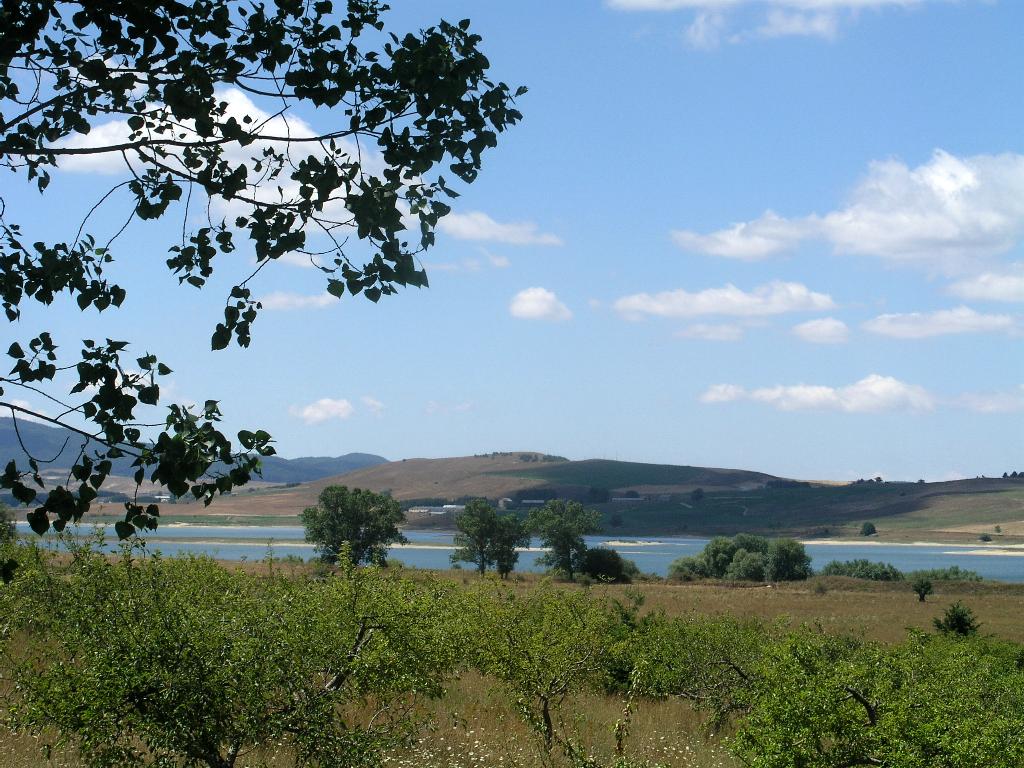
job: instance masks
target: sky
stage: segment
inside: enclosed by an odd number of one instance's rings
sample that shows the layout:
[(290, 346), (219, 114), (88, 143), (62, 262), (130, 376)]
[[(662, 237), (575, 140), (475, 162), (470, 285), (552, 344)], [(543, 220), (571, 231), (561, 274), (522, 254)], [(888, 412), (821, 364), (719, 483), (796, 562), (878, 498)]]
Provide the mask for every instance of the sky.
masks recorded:
[[(321, 275), (295, 259), (272, 265), (253, 288), (265, 303), (250, 348), (209, 352), (209, 338), (230, 285), (251, 268), (252, 253), (221, 260), (214, 280), (203, 292), (180, 286), (163, 264), (176, 224), (133, 223), (119, 241), (111, 274), (129, 289), (129, 301), (117, 312), (80, 313), (71, 302), (27, 310), (11, 334), (24, 340), (45, 327), (70, 351), (81, 337), (126, 338), (139, 353), (154, 352), (175, 371), (163, 391), (168, 401), (220, 400), (227, 429), (265, 428), (283, 457), (369, 452), (395, 459), (531, 449), (566, 456), (742, 468), (807, 479), (941, 479), (1024, 470), (1024, 52), (1024, 4), (1009, 0), (594, 0), (501, 3), (439, 1), (395, 4), (385, 23), (399, 33), (469, 16), (498, 79), (530, 88), (517, 102), (525, 120), (501, 137), (474, 185), (466, 186), (423, 261), (432, 283), (380, 301), (327, 297)], [(72, 238), (83, 213), (118, 178), (93, 161), (64, 164), (43, 198), (13, 177), (0, 180), (9, 211), (35, 238)], [(316, 129), (329, 129), (340, 116), (319, 112), (301, 117)], [(98, 220), (115, 230), (126, 210), (115, 202)]]

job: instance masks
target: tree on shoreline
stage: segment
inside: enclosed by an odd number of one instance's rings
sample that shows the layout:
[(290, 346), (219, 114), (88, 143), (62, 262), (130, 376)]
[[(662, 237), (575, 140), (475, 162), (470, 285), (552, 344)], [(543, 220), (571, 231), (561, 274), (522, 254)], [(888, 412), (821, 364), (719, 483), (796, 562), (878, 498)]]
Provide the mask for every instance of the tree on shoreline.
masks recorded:
[(564, 573), (571, 581), (582, 569), (587, 548), (583, 536), (601, 531), (600, 514), (594, 510), (586, 510), (579, 501), (549, 500), (542, 508), (530, 510), (527, 524), (530, 530), (537, 534), (548, 551), (538, 561)]
[[(71, 299), (81, 311), (117, 309), (128, 297), (114, 275), (117, 240), (132, 223), (174, 218), (182, 235), (166, 245), (166, 266), (182, 285), (201, 290), (234, 250), (252, 251), (256, 266), (234, 277), (210, 347), (247, 346), (262, 305), (252, 292), (262, 272), (281, 257), (302, 258), (323, 273), (328, 294), (379, 300), (403, 287), (428, 285), (416, 256), (433, 244), (436, 223), (450, 212), (451, 178), (469, 184), (478, 176), (484, 151), (497, 145), (497, 136), (522, 118), (512, 103), (521, 92), (488, 78), (489, 63), (467, 21), (446, 22), (406, 35), (385, 34), (384, 5), (376, 0), (252, 3), (240, 1), (12, 0), (0, 9), (0, 166), (44, 194), (54, 172), (99, 163), (122, 175), (83, 214), (75, 238), (61, 241), (22, 226), (0, 198), (0, 301), (11, 324), (35, 307)], [(48, 329), (9, 344), (10, 373), (0, 378), (0, 408), (16, 419), (35, 418), (67, 430), (66, 448), (75, 458), (68, 481), (54, 485), (42, 475), (49, 456), (10, 461), (0, 472), (0, 487), (31, 508), (27, 520), (38, 534), (80, 519), (89, 509), (118, 459), (130, 458), (137, 490), (116, 530), (122, 538), (158, 524), (159, 508), (138, 503), (138, 487), (146, 480), (206, 503), (248, 481), (273, 450), (269, 433), (258, 429), (239, 431), (236, 444), (218, 429), (221, 408), (213, 399), (198, 407), (171, 405), (161, 412), (161, 381), (172, 369), (154, 354), (131, 352), (125, 339), (84, 340), (77, 353)], [(95, 214), (115, 207), (127, 196), (126, 208), (109, 212), (125, 225), (105, 231)], [(25, 403), (21, 396), (47, 399), (57, 416)], [(299, 113), (329, 122), (315, 128)]]
[(455, 519), (459, 531), (453, 539), (457, 548), (451, 556), (452, 563), (463, 562), (473, 563), (478, 573), (482, 576), (489, 567), (494, 567), (503, 579), (515, 568), (519, 555), (517, 548), (529, 544), (529, 533), (523, 523), (513, 514), (500, 515), (485, 499), (474, 499), (467, 503), (466, 508)]
[(388, 496), (361, 489), (350, 490), (344, 486), (329, 486), (320, 493), (317, 506), (306, 508), (299, 517), (306, 529), (306, 540), (314, 543), (322, 561), (333, 564), (337, 563), (342, 555), (346, 554), (351, 564), (370, 563), (378, 565), (386, 564), (387, 548), (394, 543), (403, 543), (407, 540), (400, 532), (398, 526), (405, 518), (398, 502)]

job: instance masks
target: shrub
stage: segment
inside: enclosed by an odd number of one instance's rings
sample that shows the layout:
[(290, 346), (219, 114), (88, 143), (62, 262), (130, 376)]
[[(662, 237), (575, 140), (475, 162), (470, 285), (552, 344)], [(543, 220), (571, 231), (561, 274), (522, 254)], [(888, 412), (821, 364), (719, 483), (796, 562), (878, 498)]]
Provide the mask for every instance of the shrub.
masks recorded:
[(926, 569), (918, 570), (911, 572), (906, 575), (907, 579), (923, 578), (935, 581), (960, 581), (979, 582), (984, 579), (976, 572), (970, 570), (962, 569), (958, 566), (954, 565), (946, 568)]
[(603, 547), (594, 547), (586, 550), (583, 560), (582, 572), (597, 581), (609, 581), (619, 583), (629, 583), (634, 575), (639, 575), (639, 570), (633, 562), (622, 557), (619, 553), (612, 549)]
[(864, 522), (860, 530), (860, 536), (871, 536), (876, 535), (877, 531), (876, 526), (871, 522)]
[(765, 578), (770, 581), (789, 581), (804, 580), (812, 575), (810, 558), (806, 553), (804, 545), (794, 539), (775, 539), (770, 542), (765, 562)]
[(918, 577), (913, 582), (911, 586), (913, 591), (917, 594), (920, 602), (925, 602), (927, 596), (933, 592), (933, 584), (929, 579), (922, 577)]
[(709, 577), (705, 562), (700, 556), (689, 556), (680, 558), (671, 563), (668, 570), (668, 578), (684, 581), (692, 581)]
[(957, 600), (947, 608), (942, 619), (934, 618), (933, 623), (937, 631), (945, 634), (965, 637), (975, 635), (980, 627), (972, 610), (961, 602)]
[(872, 562), (865, 559), (856, 559), (849, 561), (833, 561), (824, 566), (819, 573), (824, 576), (842, 576), (860, 579), (879, 581), (902, 581), (904, 577), (903, 573), (892, 564), (881, 562)]
[(15, 527), (13, 517), (9, 508), (0, 501), (0, 543), (11, 540), (15, 537)]
[(742, 549), (738, 549), (724, 577), (731, 580), (764, 581), (765, 575), (765, 555), (759, 552), (753, 552)]
[(987, 543), (992, 541), (992, 536), (986, 533), (982, 534), (978, 537), (981, 542)]

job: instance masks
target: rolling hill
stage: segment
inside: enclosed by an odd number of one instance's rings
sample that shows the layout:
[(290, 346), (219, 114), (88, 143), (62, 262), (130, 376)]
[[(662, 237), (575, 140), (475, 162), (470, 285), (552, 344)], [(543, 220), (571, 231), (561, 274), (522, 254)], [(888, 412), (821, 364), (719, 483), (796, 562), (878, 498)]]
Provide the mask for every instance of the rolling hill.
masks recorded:
[(388, 493), (404, 503), (441, 504), (474, 497), (524, 499), (552, 496), (589, 500), (593, 490), (611, 495), (633, 492), (637, 494), (687, 494), (698, 486), (711, 491), (742, 492), (778, 478), (762, 473), (737, 470), (597, 460), (571, 461), (532, 452), (508, 452), (466, 457), (435, 459), (406, 459), (353, 471), (341, 476), (324, 478), (292, 488), (258, 490), (217, 501), (215, 514), (236, 516), (290, 516), (315, 503), (320, 491), (328, 485), (339, 484)]

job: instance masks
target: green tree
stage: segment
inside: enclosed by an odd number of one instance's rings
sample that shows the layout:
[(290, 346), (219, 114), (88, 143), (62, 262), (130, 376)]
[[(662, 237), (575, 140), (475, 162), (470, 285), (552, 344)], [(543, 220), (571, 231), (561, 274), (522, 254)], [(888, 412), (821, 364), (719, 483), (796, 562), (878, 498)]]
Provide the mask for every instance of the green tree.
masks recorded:
[(543, 544), (549, 551), (538, 561), (564, 573), (571, 581), (581, 569), (587, 548), (583, 536), (600, 532), (600, 516), (597, 511), (585, 509), (580, 502), (557, 500), (549, 500), (542, 508), (531, 510), (528, 519), (528, 528), (540, 537)]
[[(428, 285), (417, 254), (434, 244), (435, 226), (451, 209), (444, 199), (457, 195), (449, 181), (473, 182), (498, 135), (522, 118), (512, 103), (521, 92), (488, 78), (489, 63), (468, 20), (434, 25), (409, 34), (385, 34), (385, 5), (375, 0), (255, 3), (239, 0), (159, 2), (14, 0), (0, 6), (0, 165), (43, 194), (55, 169), (85, 156), (121, 168), (107, 193), (85, 203), (75, 239), (55, 242), (46, 231), (30, 232), (8, 217), (12, 208), (0, 200), (0, 300), (10, 323), (36, 314), (35, 306), (73, 300), (82, 311), (120, 308), (128, 293), (115, 279), (118, 229), (106, 230), (97, 222), (169, 220), (166, 265), (180, 283), (200, 290), (221, 264), (243, 264), (234, 250), (249, 250), (257, 265), (232, 277), (222, 316), (209, 341), (213, 349), (249, 345), (253, 326), (262, 308), (253, 289), (282, 255), (302, 255), (323, 273), (330, 295), (362, 295), (373, 303), (403, 287)], [(161, 381), (172, 369), (151, 353), (130, 352), (127, 340), (84, 340), (77, 355), (64, 353), (66, 343), (44, 330), (9, 344), (10, 373), (0, 378), (0, 406), (17, 417), (34, 417), (69, 430), (77, 458), (67, 483), (50, 484), (34, 460), (10, 461), (0, 474), (0, 487), (33, 508), (27, 518), (37, 533), (82, 518), (118, 460), (128, 458), (138, 485), (149, 479), (176, 496), (191, 495), (206, 502), (248, 480), (273, 449), (264, 430), (238, 432), (237, 445), (217, 429), (221, 410), (212, 399), (197, 409), (172, 404), (160, 413)], [(157, 526), (158, 507), (128, 502), (118, 535)], [(23, 405), (18, 395), (28, 390), (55, 403), (56, 418)], [(289, 116), (315, 114), (321, 124), (299, 130)], [(15, 193), (19, 202), (30, 200), (25, 190)]]
[(455, 521), (458, 532), (453, 539), (457, 549), (451, 554), (451, 561), (473, 563), (481, 576), (494, 562), (493, 542), (497, 531), (498, 516), (494, 508), (485, 499), (473, 499), (466, 504), (465, 509), (456, 516)]
[(707, 575), (712, 578), (724, 578), (735, 554), (739, 548), (733, 539), (725, 537), (714, 537), (705, 546), (699, 557), (703, 561)]
[[(418, 697), (438, 695), (457, 658), (451, 630), (458, 622), (445, 591), (436, 585), (393, 579), (367, 569), (342, 568), (335, 578), (318, 580), (255, 576), (202, 559), (108, 559), (101, 554), (78, 551), (68, 569), (55, 572), (44, 556), (26, 559), (12, 584), (0, 590), (0, 674), (7, 683), (5, 725), (35, 735), (42, 745), (71, 744), (81, 764), (95, 768), (116, 768), (145, 765), (228, 767), (257, 764), (340, 766), (379, 764), (382, 751), (398, 744), (413, 723), (410, 712)], [(371, 698), (380, 717), (361, 718), (356, 706)]]
[(517, 548), (528, 545), (529, 535), (524, 523), (514, 514), (499, 515), (484, 499), (476, 499), (467, 503), (466, 508), (455, 519), (459, 531), (453, 539), (457, 549), (451, 556), (452, 562), (472, 562), (481, 576), (490, 567), (494, 566), (503, 579), (515, 568), (519, 555)]
[(406, 518), (397, 501), (388, 496), (361, 489), (350, 490), (344, 486), (329, 486), (320, 493), (317, 506), (306, 508), (301, 514), (306, 540), (314, 543), (323, 561), (331, 563), (337, 562), (344, 551), (352, 564), (366, 563), (385, 564), (389, 544), (406, 542), (398, 527)]
[(582, 760), (582, 747), (576, 742), (570, 725), (571, 716), (561, 708), (575, 696), (600, 687), (612, 637), (615, 631), (615, 621), (610, 612), (586, 593), (556, 589), (547, 582), (523, 594), (488, 585), (472, 594), (467, 605), (468, 648), (472, 662), (478, 671), (499, 681), (528, 727), (538, 736), (546, 754), (560, 748), (571, 765), (593, 765)]
[(917, 596), (920, 602), (925, 602), (928, 595), (932, 594), (933, 590), (933, 585), (931, 580), (922, 576), (920, 576), (913, 580), (911, 587)]
[(492, 551), (495, 567), (501, 578), (505, 578), (514, 570), (519, 558), (518, 548), (529, 546), (530, 540), (530, 534), (524, 521), (513, 513), (498, 516)]
[(812, 576), (811, 561), (803, 544), (794, 539), (771, 539), (765, 559), (765, 578), (770, 581), (785, 581), (804, 580)]
[(699, 504), (703, 499), (705, 495), (704, 489), (699, 487), (692, 490), (690, 496), (691, 501), (695, 504)]
[(15, 527), (12, 512), (4, 503), (0, 502), (0, 543), (14, 539), (15, 533)]
[(581, 571), (594, 579), (619, 583), (630, 583), (633, 577), (639, 574), (639, 570), (634, 562), (623, 557), (613, 549), (605, 547), (593, 547), (586, 550), (582, 563)]
[(865, 537), (872, 536), (877, 534), (877, 530), (875, 525), (871, 522), (865, 522), (861, 527), (860, 531), (860, 535)]
[(736, 552), (723, 577), (731, 580), (764, 581), (766, 568), (765, 557), (763, 553), (740, 548)]
[(933, 618), (933, 623), (936, 630), (944, 634), (961, 636), (962, 637), (975, 635), (980, 627), (973, 610), (958, 600), (952, 604), (946, 609), (942, 618)]
[(668, 578), (683, 581), (692, 581), (704, 578), (710, 578), (711, 574), (707, 570), (707, 565), (705, 559), (699, 556), (684, 556), (673, 561), (670, 565), (668, 571)]

